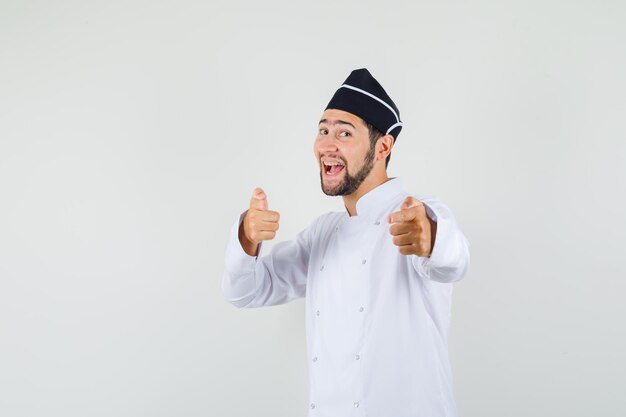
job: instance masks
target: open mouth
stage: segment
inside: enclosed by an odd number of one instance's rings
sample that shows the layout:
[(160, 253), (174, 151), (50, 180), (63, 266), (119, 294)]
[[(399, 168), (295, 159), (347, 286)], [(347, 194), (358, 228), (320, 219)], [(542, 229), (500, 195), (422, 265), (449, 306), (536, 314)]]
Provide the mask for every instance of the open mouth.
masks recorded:
[(329, 176), (333, 176), (338, 174), (342, 171), (344, 170), (345, 166), (343, 163), (339, 162), (335, 162), (325, 161), (324, 163), (323, 161), (323, 166), (325, 174)]

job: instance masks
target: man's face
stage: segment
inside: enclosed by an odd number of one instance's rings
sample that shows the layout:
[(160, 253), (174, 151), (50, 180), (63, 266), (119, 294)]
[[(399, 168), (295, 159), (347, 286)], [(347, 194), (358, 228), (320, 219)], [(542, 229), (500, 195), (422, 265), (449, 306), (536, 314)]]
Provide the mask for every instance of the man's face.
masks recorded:
[(374, 165), (374, 147), (370, 147), (369, 132), (367, 127), (361, 118), (345, 111), (333, 109), (327, 109), (323, 114), (319, 124), (317, 137), (314, 146), (314, 152), (320, 166), (320, 176), (322, 189), (325, 194), (332, 196), (353, 194), (371, 171)]

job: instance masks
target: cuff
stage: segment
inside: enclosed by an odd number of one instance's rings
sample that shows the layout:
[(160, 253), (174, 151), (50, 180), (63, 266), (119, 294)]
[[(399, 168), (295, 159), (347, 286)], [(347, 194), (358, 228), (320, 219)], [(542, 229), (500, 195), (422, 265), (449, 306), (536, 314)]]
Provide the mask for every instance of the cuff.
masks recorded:
[[(226, 268), (231, 271), (240, 270), (241, 272), (242, 266), (246, 269), (254, 270), (254, 269), (258, 256), (252, 256), (247, 254), (243, 249), (239, 240), (239, 228), (247, 212), (247, 210), (240, 214), (238, 220), (233, 225), (231, 229), (229, 242), (228, 244), (226, 256)], [(259, 246), (259, 254), (261, 248)]]

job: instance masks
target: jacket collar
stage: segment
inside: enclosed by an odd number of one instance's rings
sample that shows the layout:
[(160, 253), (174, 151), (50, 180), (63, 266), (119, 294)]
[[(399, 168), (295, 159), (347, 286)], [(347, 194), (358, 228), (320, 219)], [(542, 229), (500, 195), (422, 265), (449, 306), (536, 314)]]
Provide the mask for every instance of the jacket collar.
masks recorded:
[(391, 202), (401, 195), (406, 194), (404, 183), (401, 178), (396, 177), (389, 180), (371, 190), (360, 198), (356, 204), (356, 209), (357, 217), (365, 217), (379, 220), (388, 214), (389, 206)]

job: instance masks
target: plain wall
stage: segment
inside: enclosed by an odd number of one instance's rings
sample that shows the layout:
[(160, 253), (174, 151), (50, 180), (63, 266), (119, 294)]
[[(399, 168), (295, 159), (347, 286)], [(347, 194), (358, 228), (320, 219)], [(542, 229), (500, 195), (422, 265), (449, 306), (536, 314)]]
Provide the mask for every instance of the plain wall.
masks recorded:
[(320, 213), (343, 209), (340, 199), (323, 196), (312, 148), (319, 117), (335, 90), (353, 69), (367, 66), (396, 102), (405, 125), (392, 154), (388, 174), (403, 177), (412, 192), (437, 196), (450, 206), (471, 245), (471, 271), (454, 289), (450, 347), (457, 403), (462, 417), (626, 416), (625, 373), (626, 268), (624, 264), (626, 151), (626, 4), (622, 1), (328, 1), (324, 2), (142, 1), (0, 1), (0, 416), (60, 416), (305, 416), (308, 396), (303, 301), (265, 309), (238, 310), (223, 300), (220, 290), (228, 231), (258, 185), (266, 189), (270, 207), (282, 214), (278, 240), (290, 239)]

